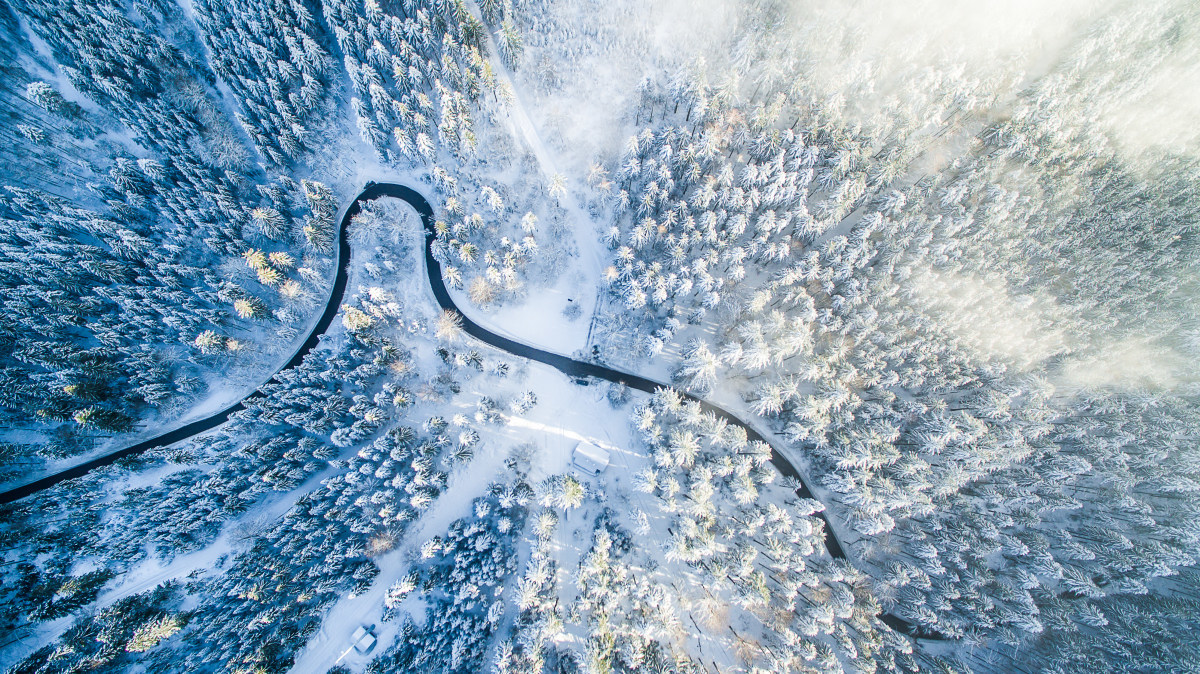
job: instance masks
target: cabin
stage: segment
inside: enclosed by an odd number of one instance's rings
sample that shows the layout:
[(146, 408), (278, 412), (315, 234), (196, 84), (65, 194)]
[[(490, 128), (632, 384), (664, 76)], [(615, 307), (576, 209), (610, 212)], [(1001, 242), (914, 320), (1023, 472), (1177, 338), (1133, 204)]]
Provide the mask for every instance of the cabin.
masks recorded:
[(573, 451), (573, 464), (581, 470), (591, 475), (598, 475), (606, 469), (610, 461), (610, 452), (587, 442), (580, 442)]
[(367, 653), (373, 648), (376, 642), (376, 637), (368, 631), (366, 627), (360, 626), (354, 632), (351, 637), (351, 641), (355, 649), (360, 653)]

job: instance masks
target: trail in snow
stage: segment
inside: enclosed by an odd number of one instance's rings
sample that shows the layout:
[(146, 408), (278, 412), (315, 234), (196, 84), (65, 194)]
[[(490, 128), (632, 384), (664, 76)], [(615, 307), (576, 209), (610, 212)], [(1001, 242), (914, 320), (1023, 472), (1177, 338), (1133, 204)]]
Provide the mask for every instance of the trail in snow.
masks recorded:
[[(493, 477), (500, 473), (507, 451), (494, 448), (476, 457), (462, 472), (455, 473), (444, 491), (415, 523), (411, 524), (398, 547), (375, 560), (381, 571), (366, 592), (355, 596), (342, 598), (333, 606), (322, 621), (321, 627), (310, 639), (304, 651), (298, 654), (291, 671), (298, 673), (325, 672), (337, 663), (361, 669), (379, 653), (386, 651), (394, 641), (401, 622), (399, 618), (385, 623), (381, 620), (384, 599), (388, 589), (408, 572), (421, 544), (448, 529), (455, 520), (470, 514), (470, 506), (475, 497), (483, 495)], [(351, 648), (350, 635), (360, 625), (375, 626), (376, 646), (369, 654), (361, 654)]]

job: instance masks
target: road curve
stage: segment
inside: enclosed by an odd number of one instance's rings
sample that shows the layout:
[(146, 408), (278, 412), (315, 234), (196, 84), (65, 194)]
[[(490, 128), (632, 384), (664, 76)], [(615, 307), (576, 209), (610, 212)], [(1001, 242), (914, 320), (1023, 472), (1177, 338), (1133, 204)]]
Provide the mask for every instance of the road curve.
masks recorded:
[[(536, 348), (496, 334), (474, 322), (461, 311), (450, 296), (444, 281), (440, 264), (433, 254), (435, 233), (432, 207), (420, 194), (404, 186), (387, 183), (370, 183), (358, 199), (390, 196), (399, 198), (410, 204), (419, 213), (426, 234), (425, 259), (428, 279), (438, 305), (459, 318), (462, 330), (478, 340), (503, 351), (548, 365), (571, 377), (592, 377), (618, 383), (651, 394), (659, 389), (670, 388), (675, 390), (686, 400), (698, 403), (704, 411), (745, 429), (748, 440), (762, 442), (771, 448), (771, 463), (783, 476), (793, 478), (799, 486), (795, 493), (801, 498), (815, 498), (795, 465), (751, 426), (723, 408), (669, 385), (630, 373), (597, 364), (574, 360), (566, 356)], [(880, 619), (891, 628), (913, 636), (930, 639), (944, 639), (942, 634), (921, 631), (912, 623), (892, 614), (880, 614)], [(814, 513), (823, 522), (825, 534), (824, 542), (831, 557), (835, 559), (848, 559), (844, 549), (836, 537), (824, 512)]]
[[(317, 344), (340, 309), (347, 283), (350, 254), (348, 227), (353, 217), (360, 213), (363, 203), (385, 197), (399, 198), (410, 205), (420, 216), (426, 239), (424, 250), (427, 276), (438, 306), (459, 318), (464, 332), (484, 343), (511, 354), (546, 364), (571, 377), (591, 377), (617, 383), (651, 394), (670, 385), (601, 365), (575, 360), (563, 355), (535, 348), (489, 331), (466, 316), (453, 301), (444, 282), (440, 264), (433, 254), (433, 243), (436, 236), (432, 206), (418, 191), (400, 184), (369, 182), (345, 211), (339, 223), (339, 238), (337, 270), (328, 303), (312, 331), (286, 364), (273, 374), (297, 366)], [(240, 401), (210, 416), (155, 437), (4, 492), (0, 494), (0, 504), (13, 502), (66, 480), (77, 478), (99, 467), (111, 464), (122, 458), (137, 455), (153, 448), (170, 445), (221, 425), (234, 413), (245, 408), (245, 403), (264, 395), (257, 390)], [(801, 498), (815, 498), (794, 464), (753, 428), (726, 410), (679, 389), (674, 389), (686, 400), (698, 403), (704, 411), (744, 428), (749, 441), (759, 441), (771, 447), (771, 463), (783, 476), (793, 478), (800, 487), (795, 491)], [(880, 619), (890, 627), (910, 635), (930, 639), (944, 639), (944, 635), (920, 631), (913, 623), (891, 614), (881, 614)], [(847, 559), (845, 551), (833, 532), (824, 511), (813, 515), (824, 522), (826, 548), (833, 559)]]
[[(67, 469), (0, 493), (0, 504), (13, 502), (48, 488), (63, 481), (80, 477), (97, 468), (111, 464), (122, 458), (138, 455), (150, 449), (170, 445), (212, 429), (225, 423), (231, 415), (246, 408), (246, 402), (262, 397), (261, 391), (255, 390), (244, 398), (206, 418), (195, 421), (155, 437), (82, 463)], [(306, 355), (318, 344), (321, 336), (326, 332), (340, 308), (347, 283), (350, 248), (348, 237), (348, 224), (360, 212), (363, 201), (376, 198), (381, 195), (368, 196), (372, 189), (369, 185), (347, 208), (339, 223), (339, 240), (336, 272), (329, 299), (322, 314), (310, 333), (285, 364), (269, 377), (266, 384), (279, 372), (298, 366)], [(413, 191), (413, 193), (428, 210), (429, 204)]]

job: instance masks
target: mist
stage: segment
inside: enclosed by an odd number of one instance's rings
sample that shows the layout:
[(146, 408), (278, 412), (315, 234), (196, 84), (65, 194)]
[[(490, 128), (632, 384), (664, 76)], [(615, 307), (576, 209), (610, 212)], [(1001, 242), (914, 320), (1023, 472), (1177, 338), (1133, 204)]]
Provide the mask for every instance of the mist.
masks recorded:
[(1052, 317), (1056, 310), (1053, 299), (1043, 296), (1013, 296), (1000, 281), (927, 271), (911, 277), (911, 291), (920, 304), (932, 312), (940, 324), (959, 340), (975, 356), (986, 360), (997, 359), (1025, 373), (1043, 367), (1047, 360), (1071, 349), (1066, 333), (1056, 325)]

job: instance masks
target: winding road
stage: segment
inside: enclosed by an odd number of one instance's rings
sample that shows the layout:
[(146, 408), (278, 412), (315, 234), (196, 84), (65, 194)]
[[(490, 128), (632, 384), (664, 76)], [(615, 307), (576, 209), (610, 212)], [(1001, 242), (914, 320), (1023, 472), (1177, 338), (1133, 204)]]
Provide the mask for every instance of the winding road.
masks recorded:
[[(451, 298), (443, 279), (440, 264), (433, 255), (435, 232), (432, 206), (418, 191), (400, 184), (370, 182), (346, 209), (339, 223), (339, 240), (337, 270), (328, 303), (312, 331), (286, 364), (273, 374), (297, 366), (318, 343), (340, 309), (347, 283), (350, 252), (348, 225), (361, 210), (363, 203), (385, 197), (399, 198), (410, 205), (419, 215), (426, 234), (425, 257), (427, 276), (438, 306), (459, 318), (464, 332), (484, 343), (506, 352), (546, 364), (571, 377), (591, 377), (617, 383), (651, 394), (661, 388), (675, 388), (670, 385), (597, 364), (574, 360), (562, 355), (535, 348), (491, 332), (473, 321), (460, 310)], [(238, 402), (210, 416), (133, 445), (15, 488), (0, 494), (0, 504), (12, 502), (48, 488), (63, 481), (80, 477), (95, 469), (154, 448), (170, 445), (221, 425), (234, 413), (245, 408), (245, 403), (264, 395), (256, 390)], [(794, 479), (801, 486), (795, 491), (801, 498), (815, 498), (795, 465), (752, 427), (724, 409), (681, 390), (675, 389), (684, 399), (698, 403), (704, 411), (745, 429), (748, 440), (762, 442), (771, 447), (771, 463), (783, 475)], [(945, 639), (943, 635), (920, 630), (917, 626), (897, 616), (885, 613), (879, 618), (890, 627), (912, 636), (929, 639)], [(833, 559), (847, 559), (845, 550), (835, 536), (824, 511), (812, 515), (821, 519), (825, 527), (825, 546)]]

